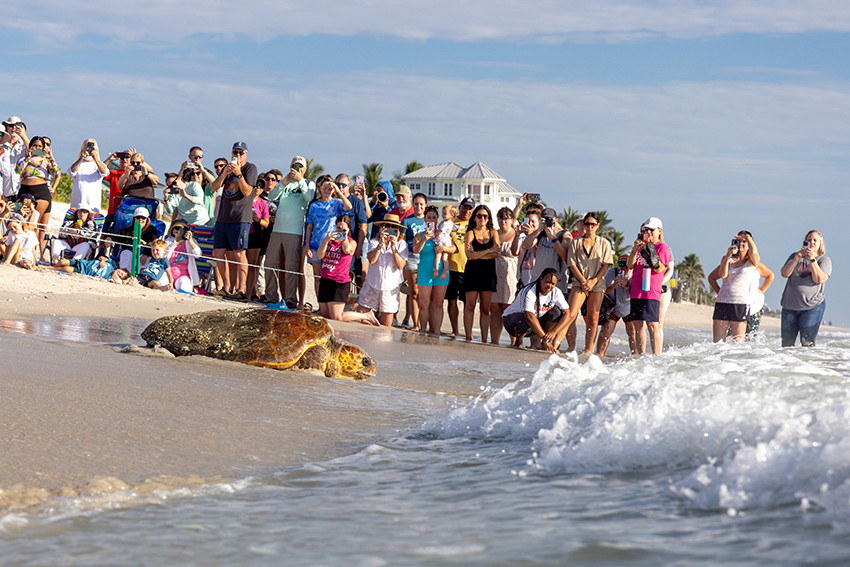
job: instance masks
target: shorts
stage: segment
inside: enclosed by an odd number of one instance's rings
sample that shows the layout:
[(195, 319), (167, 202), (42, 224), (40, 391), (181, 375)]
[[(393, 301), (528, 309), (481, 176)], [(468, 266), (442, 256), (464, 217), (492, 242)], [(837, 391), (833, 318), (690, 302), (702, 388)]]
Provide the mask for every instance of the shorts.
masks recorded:
[(249, 232), (251, 223), (227, 223), (217, 222), (214, 228), (214, 249), (239, 250), (247, 250), (249, 242)]
[(447, 288), (445, 299), (449, 301), (458, 300), (458, 299), (465, 302), (465, 294), (463, 291), (463, 273), (461, 272), (450, 271), (449, 276), (449, 282)]
[(263, 243), (264, 237), (262, 227), (254, 227), (253, 232), (249, 232), (248, 243), (247, 249), (260, 249), (263, 247)]
[(48, 206), (45, 211), (45, 214), (50, 213), (52, 209), (52, 195), (46, 182), (35, 185), (21, 185), (19, 192), (19, 194), (29, 193), (34, 197), (36, 201), (48, 201)]
[(147, 286), (149, 282), (153, 281), (151, 277), (149, 275), (145, 274), (137, 274), (136, 278), (139, 284), (146, 287)]
[[(404, 265), (404, 270), (411, 271), (417, 271), (419, 263), (420, 257), (417, 253), (410, 252), (405, 267)], [(412, 249), (411, 245), (408, 249)]]
[[(621, 317), (617, 316), (612, 313), (608, 318), (608, 322), (612, 322), (614, 323), (618, 322), (621, 318)], [(622, 320), (625, 324), (632, 321), (631, 316), (631, 314), (630, 314), (623, 317), (622, 316)]]
[(399, 309), (400, 295), (400, 286), (392, 290), (378, 290), (372, 287), (367, 283), (364, 284), (360, 291), (358, 298), (358, 304), (363, 307), (383, 313), (397, 313)]
[(713, 320), (740, 322), (747, 321), (748, 305), (744, 304), (716, 303), (713, 315)]
[(342, 303), (347, 303), (350, 292), (350, 280), (342, 283), (323, 277), (320, 279), (317, 297), (319, 303), (329, 303), (333, 302)]
[[(531, 329), (525, 317), (525, 312), (519, 312), (503, 316), (503, 325), (505, 330), (510, 336), (519, 337), (524, 336), (530, 333)], [(542, 316), (538, 318), (540, 324), (544, 329), (547, 322), (552, 322), (556, 323), (560, 321), (564, 314), (560, 307), (555, 306)]]
[(633, 298), (630, 301), (631, 308), (629, 317), (631, 321), (659, 322), (660, 304), (659, 300)]

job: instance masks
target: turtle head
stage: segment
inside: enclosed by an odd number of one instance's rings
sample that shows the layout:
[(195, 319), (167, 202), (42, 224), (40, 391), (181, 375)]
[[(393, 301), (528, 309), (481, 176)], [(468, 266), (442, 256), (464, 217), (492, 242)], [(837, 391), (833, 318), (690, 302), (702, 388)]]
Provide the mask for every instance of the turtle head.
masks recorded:
[(376, 369), (375, 361), (362, 349), (358, 346), (340, 341), (342, 343), (339, 349), (336, 353), (336, 377), (355, 380), (362, 380), (375, 375)]

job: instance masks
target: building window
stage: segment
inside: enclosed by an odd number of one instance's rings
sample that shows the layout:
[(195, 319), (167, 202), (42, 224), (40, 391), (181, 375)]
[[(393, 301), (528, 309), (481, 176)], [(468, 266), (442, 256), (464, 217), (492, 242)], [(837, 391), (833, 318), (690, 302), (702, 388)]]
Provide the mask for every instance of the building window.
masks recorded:
[(443, 183), (443, 196), (449, 197), (453, 196), (453, 183)]
[(415, 184), (410, 184), (409, 187), (412, 193), (416, 193), (421, 191), (421, 184), (417, 183)]
[(491, 193), (491, 185), (487, 184), (485, 184), (484, 187), (484, 195), (490, 195)]
[(477, 184), (469, 184), (468, 187), (468, 195), (472, 196), (473, 195), (478, 196), (481, 190), (481, 185)]
[(436, 194), (436, 183), (432, 182), (428, 182), (430, 183), (427, 183), (427, 194), (430, 196), (435, 196)]

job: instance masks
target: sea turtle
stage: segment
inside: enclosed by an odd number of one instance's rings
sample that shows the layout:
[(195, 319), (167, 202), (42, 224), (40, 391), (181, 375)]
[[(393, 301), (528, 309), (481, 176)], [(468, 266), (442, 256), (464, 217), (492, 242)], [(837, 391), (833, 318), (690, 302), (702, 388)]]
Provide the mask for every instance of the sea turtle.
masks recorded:
[(282, 370), (292, 367), (319, 370), (329, 377), (359, 380), (375, 375), (375, 363), (362, 349), (334, 336), (333, 330), (324, 318), (299, 312), (263, 309), (242, 308), (238, 309), (224, 309), (163, 317), (153, 322), (140, 334), (149, 346), (159, 345), (176, 355), (199, 355)]

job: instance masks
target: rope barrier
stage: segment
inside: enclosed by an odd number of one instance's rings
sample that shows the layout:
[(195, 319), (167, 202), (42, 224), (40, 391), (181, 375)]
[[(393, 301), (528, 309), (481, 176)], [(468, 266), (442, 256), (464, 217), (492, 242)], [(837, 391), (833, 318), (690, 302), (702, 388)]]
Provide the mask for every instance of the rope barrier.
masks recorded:
[[(213, 263), (220, 262), (241, 266), (252, 267), (287, 274), (285, 273), (308, 276), (319, 280), (319, 275), (302, 272), (270, 267), (258, 264), (242, 263), (225, 258), (221, 259), (215, 257), (211, 255), (204, 255), (203, 253), (195, 260), (202, 260)], [(86, 241), (94, 241), (99, 245), (95, 252), (99, 250), (105, 239), (114, 244), (124, 246), (129, 250), (133, 250), (134, 257), (136, 257), (135, 245), (132, 249), (128, 243), (120, 243), (116, 242), (110, 238), (106, 239), (102, 237), (118, 237), (122, 239), (128, 239), (127, 235), (102, 231), (97, 231), (97, 235), (94, 239), (81, 236)], [(55, 233), (54, 238), (62, 240), (61, 235), (63, 228), (49, 227), (37, 222), (36, 225), (40, 230), (43, 226), (46, 233)], [(139, 245), (139, 249), (145, 247), (149, 248), (149, 244), (145, 245)], [(198, 244), (197, 240), (192, 239)], [(67, 230), (66, 226), (63, 230)]]

